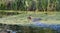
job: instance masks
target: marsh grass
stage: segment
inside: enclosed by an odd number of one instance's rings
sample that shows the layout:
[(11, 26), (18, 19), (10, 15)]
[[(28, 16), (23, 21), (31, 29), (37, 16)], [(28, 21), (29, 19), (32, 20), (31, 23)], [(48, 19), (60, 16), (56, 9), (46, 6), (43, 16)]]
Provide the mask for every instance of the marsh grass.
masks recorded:
[[(8, 16), (5, 17), (5, 16), (2, 18), (0, 18), (1, 23), (0, 21), (0, 23), (13, 24), (26, 24), (30, 23), (29, 24), (34, 22), (28, 22), (27, 16), (28, 17), (30, 15), (35, 18), (40, 18), (43, 19), (39, 22), (43, 23), (50, 24), (60, 24), (60, 20), (59, 22), (60, 18), (60, 14), (59, 16), (60, 12), (48, 12), (50, 13), (44, 12), (36, 12), (38, 13), (32, 12), (27, 12), (26, 14), (26, 10), (24, 13), (24, 11), (20, 12), (22, 11), (16, 11), (22, 14), (20, 14)], [(15, 12), (14, 10), (13, 12)], [(7, 12), (7, 11), (6, 10), (6, 12)], [(45, 14), (46, 13), (48, 14)]]

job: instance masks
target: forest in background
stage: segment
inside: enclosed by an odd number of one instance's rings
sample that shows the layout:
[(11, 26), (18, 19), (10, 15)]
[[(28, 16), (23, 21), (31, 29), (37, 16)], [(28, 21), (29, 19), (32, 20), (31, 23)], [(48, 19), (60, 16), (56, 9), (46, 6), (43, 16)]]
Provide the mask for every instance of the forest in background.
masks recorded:
[(0, 10), (14, 10), (27, 11), (60, 11), (60, 0), (0, 0)]

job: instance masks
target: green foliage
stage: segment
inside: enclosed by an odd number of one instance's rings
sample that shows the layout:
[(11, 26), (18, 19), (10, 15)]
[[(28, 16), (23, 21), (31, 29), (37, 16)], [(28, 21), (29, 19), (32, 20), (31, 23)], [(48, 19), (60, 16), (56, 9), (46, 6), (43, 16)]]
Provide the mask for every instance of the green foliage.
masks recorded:
[[(48, 2), (48, 0), (15, 0), (15, 1), (11, 1), (11, 2), (4, 2), (3, 0), (2, 2), (0, 1), (0, 10), (21, 10), (21, 11), (27, 11), (27, 9), (34, 11), (34, 10), (38, 9), (39, 11), (42, 11), (45, 10), (45, 11), (49, 9), (51, 9), (55, 11), (56, 10), (56, 11), (59, 11), (60, 9), (59, 8), (60, 8), (59, 4), (60, 5), (60, 0), (51, 0)], [(8, 6), (8, 3), (10, 3), (11, 6)], [(26, 1), (27, 1), (27, 3), (28, 5), (26, 5)], [(52, 7), (47, 9), (47, 7)], [(50, 5), (48, 6), (48, 5)], [(3, 2), (4, 2), (4, 3)], [(6, 4), (5, 4), (6, 3)], [(53, 5), (52, 4), (53, 4)], [(53, 8), (52, 8), (53, 7)]]
[(5, 4), (0, 4), (0, 9), (3, 10), (5, 9)]
[[(17, 33), (58, 33), (58, 31), (57, 30), (55, 30), (48, 27), (49, 28), (37, 27), (37, 26), (36, 27), (35, 26), (22, 26), (22, 25), (7, 25), (7, 24), (0, 24), (0, 28), (3, 28), (6, 27), (5, 29), (7, 29), (8, 28), (9, 30), (12, 30), (12, 31), (17, 31)], [(3, 27), (2, 27), (3, 26)], [(6, 27), (7, 26), (7, 27)], [(4, 30), (4, 29), (3, 30)]]

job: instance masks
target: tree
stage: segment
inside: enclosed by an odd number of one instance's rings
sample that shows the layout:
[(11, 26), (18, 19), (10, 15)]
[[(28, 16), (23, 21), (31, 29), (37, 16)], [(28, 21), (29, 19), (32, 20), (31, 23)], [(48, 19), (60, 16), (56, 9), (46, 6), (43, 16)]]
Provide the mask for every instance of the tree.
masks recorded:
[(44, 12), (46, 11), (47, 7), (47, 0), (41, 0), (41, 4)]

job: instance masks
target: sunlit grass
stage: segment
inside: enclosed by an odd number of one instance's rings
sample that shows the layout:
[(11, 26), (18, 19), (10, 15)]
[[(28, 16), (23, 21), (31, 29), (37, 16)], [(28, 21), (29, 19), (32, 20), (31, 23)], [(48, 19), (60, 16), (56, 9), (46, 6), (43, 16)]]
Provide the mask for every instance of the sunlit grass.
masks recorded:
[(60, 14), (59, 16), (60, 12), (51, 12), (46, 15), (44, 12), (37, 12), (39, 13), (31, 12), (26, 12), (28, 13), (23, 13), (18, 15), (14, 15), (1, 18), (0, 19), (0, 23), (9, 24), (23, 24), (21, 25), (25, 24), (29, 24), (34, 22), (28, 22), (27, 16), (28, 17), (30, 15), (35, 18), (38, 18), (36, 17), (41, 18), (43, 19), (40, 21), (41, 23), (50, 24), (60, 24)]

